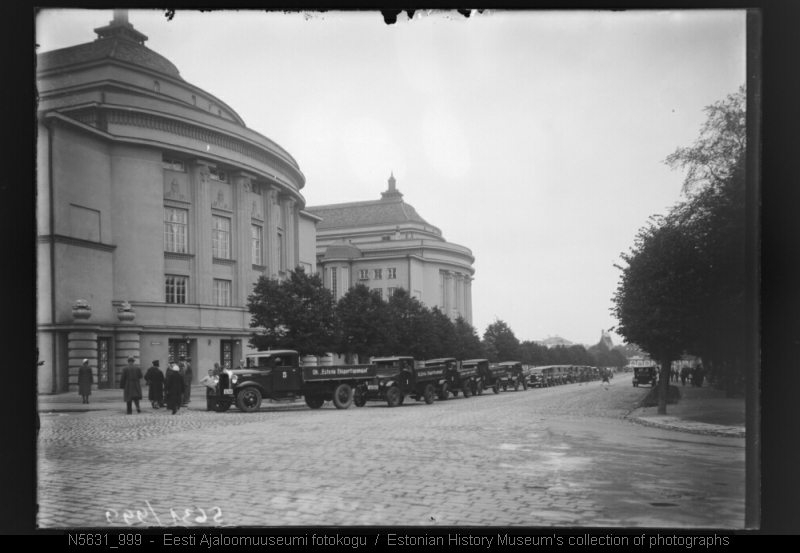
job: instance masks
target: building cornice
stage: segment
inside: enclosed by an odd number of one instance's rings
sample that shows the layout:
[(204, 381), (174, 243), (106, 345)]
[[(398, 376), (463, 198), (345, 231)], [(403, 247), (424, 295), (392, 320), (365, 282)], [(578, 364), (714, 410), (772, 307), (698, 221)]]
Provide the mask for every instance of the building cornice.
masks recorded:
[(49, 235), (41, 235), (37, 237), (37, 243), (61, 243), (91, 249), (108, 252), (113, 252), (117, 247), (116, 245), (103, 243), (66, 236), (58, 234), (53, 234)]

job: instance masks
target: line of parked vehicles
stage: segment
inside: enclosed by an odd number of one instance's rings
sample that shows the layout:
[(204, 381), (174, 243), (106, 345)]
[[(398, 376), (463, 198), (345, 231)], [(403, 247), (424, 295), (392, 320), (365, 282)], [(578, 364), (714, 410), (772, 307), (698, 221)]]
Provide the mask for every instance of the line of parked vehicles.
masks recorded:
[(506, 390), (526, 390), (530, 387), (544, 387), (598, 379), (601, 375), (597, 368), (566, 365), (529, 368), (514, 360), (492, 365), (486, 358), (461, 361), (454, 358), (445, 358), (419, 361), (407, 356), (373, 358), (371, 364), (334, 366), (301, 366), (300, 357), (295, 350), (273, 350), (246, 355), (246, 368), (232, 370), (226, 369), (214, 377), (213, 388), (209, 387), (207, 395), (207, 409), (219, 412), (227, 411), (234, 405), (243, 412), (254, 412), (259, 409), (263, 399), (292, 400), (302, 397), (310, 409), (317, 409), (330, 400), (337, 409), (347, 409), (353, 404), (360, 408), (370, 401), (386, 402), (389, 407), (396, 407), (403, 404), (407, 397), (430, 405), (437, 398), (442, 401), (460, 394), (467, 398), (490, 390), (496, 394)]

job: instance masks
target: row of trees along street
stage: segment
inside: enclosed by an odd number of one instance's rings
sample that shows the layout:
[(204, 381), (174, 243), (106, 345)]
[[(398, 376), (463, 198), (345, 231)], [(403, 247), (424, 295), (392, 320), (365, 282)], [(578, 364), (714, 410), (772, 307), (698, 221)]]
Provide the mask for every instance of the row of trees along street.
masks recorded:
[[(652, 217), (636, 236), (631, 252), (620, 255), (626, 265), (617, 267), (622, 271), (612, 310), (618, 322), (615, 331), (629, 343), (635, 343), (660, 364), (662, 374), (668, 374), (671, 363), (685, 354), (699, 356), (710, 373), (711, 381), (725, 388), (728, 398), (744, 391), (744, 350), (746, 342), (745, 301), (745, 208), (746, 94), (743, 86), (737, 92), (706, 108), (707, 119), (694, 146), (676, 149), (664, 162), (673, 169), (687, 170), (683, 186), (684, 201), (678, 203), (665, 215)], [(665, 413), (669, 380), (662, 378), (659, 394), (659, 413)]]
[(385, 302), (378, 291), (357, 283), (336, 303), (330, 290), (325, 288), (319, 276), (307, 274), (299, 267), (283, 280), (261, 277), (249, 299), (251, 327), (259, 329), (251, 338), (250, 345), (258, 349), (294, 349), (305, 355), (323, 356), (330, 352), (345, 354), (347, 362), (367, 362), (371, 356), (408, 355), (421, 360), (446, 357), (461, 359), (487, 358), (492, 362), (515, 360), (530, 365), (564, 364), (623, 367), (627, 358), (617, 349), (611, 350), (602, 342), (587, 349), (583, 346), (549, 348), (531, 341), (520, 342), (510, 327), (502, 319), (489, 324), (481, 340), (475, 328), (460, 316), (453, 322), (437, 307), (430, 309), (400, 288)]

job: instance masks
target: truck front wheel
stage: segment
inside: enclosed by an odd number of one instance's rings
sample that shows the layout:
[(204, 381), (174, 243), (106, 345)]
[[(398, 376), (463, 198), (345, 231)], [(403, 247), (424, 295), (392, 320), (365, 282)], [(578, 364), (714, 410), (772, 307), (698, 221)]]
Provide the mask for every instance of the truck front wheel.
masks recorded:
[(258, 389), (251, 387), (249, 387), (238, 393), (236, 398), (237, 406), (241, 411), (250, 413), (251, 412), (256, 412), (260, 407), (262, 396)]
[(426, 404), (432, 404), (434, 401), (435, 392), (432, 384), (428, 384), (424, 390), (424, 400)]
[(343, 383), (336, 386), (333, 395), (333, 404), (338, 409), (348, 409), (353, 402), (353, 391), (350, 385)]
[(389, 407), (395, 407), (400, 406), (401, 402), (402, 395), (400, 391), (396, 386), (392, 386), (386, 393), (386, 397), (387, 403)]
[(472, 393), (471, 387), (469, 381), (465, 381), (462, 387), (462, 392), (465, 398), (467, 398), (471, 397)]
[(438, 398), (442, 401), (447, 400), (449, 396), (449, 392), (448, 385), (445, 381), (445, 383), (443, 383), (438, 394)]
[(480, 396), (483, 395), (483, 385), (482, 381), (479, 380), (475, 382), (476, 388), (476, 395)]
[(500, 390), (500, 386), (499, 381), (496, 381), (493, 387), (493, 390), (495, 394), (499, 394)]
[(317, 409), (321, 408), (324, 403), (324, 397), (320, 396), (305, 396), (305, 401), (308, 407), (312, 409)]

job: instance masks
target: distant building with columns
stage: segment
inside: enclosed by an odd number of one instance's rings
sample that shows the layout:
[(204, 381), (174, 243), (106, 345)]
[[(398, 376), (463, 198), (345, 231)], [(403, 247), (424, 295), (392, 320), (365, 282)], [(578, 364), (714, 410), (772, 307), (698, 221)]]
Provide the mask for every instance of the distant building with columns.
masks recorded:
[(38, 368), (38, 391), (48, 393), (75, 389), (81, 360), (88, 358), (100, 388), (117, 388), (121, 371), (130, 355), (144, 370), (157, 358), (163, 369), (182, 354), (191, 358), (195, 381), (217, 362), (236, 365), (246, 352), (251, 330), (247, 299), (260, 275), (280, 277), (298, 265), (315, 272), (315, 225), (320, 218), (303, 211), (305, 178), (294, 158), (275, 142), (247, 127), (239, 115), (222, 100), (184, 80), (172, 62), (143, 45), (148, 38), (130, 24), (125, 10), (115, 10), (111, 24), (94, 30), (98, 37), (94, 41), (37, 55), (38, 120), (37, 229), (37, 343), (44, 365)]
[(412, 206), (403, 200), (403, 195), (396, 187), (396, 179), (391, 175), (388, 181), (388, 188), (379, 200), (306, 207), (307, 211), (321, 219), (316, 226), (317, 264), (325, 284), (338, 299), (357, 283), (362, 283), (372, 289), (379, 289), (385, 301), (400, 287), (429, 307), (437, 306), (454, 321), (459, 315), (472, 324), (472, 285), (475, 259), (470, 249), (447, 241), (443, 238), (441, 230), (421, 217)]

